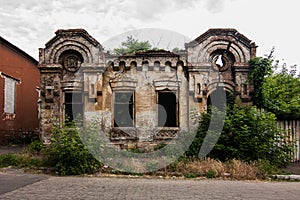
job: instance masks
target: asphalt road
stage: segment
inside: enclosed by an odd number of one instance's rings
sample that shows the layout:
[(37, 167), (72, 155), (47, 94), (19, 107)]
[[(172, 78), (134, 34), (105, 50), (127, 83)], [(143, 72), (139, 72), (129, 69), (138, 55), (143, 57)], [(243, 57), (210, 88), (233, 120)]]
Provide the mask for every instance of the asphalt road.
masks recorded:
[(17, 173), (13, 172), (7, 173), (0, 173), (0, 199), (41, 199), (45, 200), (60, 199), (103, 199), (107, 200), (112, 199), (201, 199), (289, 199), (295, 200), (300, 198), (300, 182), (260, 182), (238, 181), (204, 180), (179, 180), (171, 179), (167, 180), (161, 179), (129, 178), (78, 177), (58, 177)]

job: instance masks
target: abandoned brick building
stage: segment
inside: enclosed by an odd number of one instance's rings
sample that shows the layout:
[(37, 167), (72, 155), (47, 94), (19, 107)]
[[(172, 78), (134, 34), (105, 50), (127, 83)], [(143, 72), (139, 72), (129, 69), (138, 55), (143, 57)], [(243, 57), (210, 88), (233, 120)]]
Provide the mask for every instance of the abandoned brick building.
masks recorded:
[(227, 92), (239, 97), (244, 102), (251, 102), (251, 94), (253, 87), (248, 81), (249, 66), (248, 61), (256, 55), (256, 44), (234, 29), (210, 29), (191, 42), (185, 44), (185, 50), (176, 53), (163, 50), (155, 50), (120, 56), (106, 53), (99, 42), (82, 29), (71, 29), (67, 30), (58, 30), (55, 35), (44, 47), (39, 50), (39, 68), (41, 76), (41, 131), (44, 142), (49, 142), (51, 130), (54, 125), (63, 126), (67, 115), (71, 120), (79, 113), (83, 118), (83, 124), (87, 120), (96, 116), (100, 117), (100, 126), (108, 133), (112, 142), (120, 145), (137, 144), (143, 142), (153, 142), (174, 139), (180, 131), (189, 131), (190, 127), (195, 125), (198, 115), (206, 110), (210, 100), (210, 95), (216, 90), (221, 88)]
[(38, 102), (39, 98), (40, 76), (39, 70), (37, 69), (38, 61), (33, 58), (25, 52), (7, 40), (0, 36), (0, 144), (6, 144), (12, 142), (25, 141), (26, 138), (37, 135), (39, 127), (39, 117)]

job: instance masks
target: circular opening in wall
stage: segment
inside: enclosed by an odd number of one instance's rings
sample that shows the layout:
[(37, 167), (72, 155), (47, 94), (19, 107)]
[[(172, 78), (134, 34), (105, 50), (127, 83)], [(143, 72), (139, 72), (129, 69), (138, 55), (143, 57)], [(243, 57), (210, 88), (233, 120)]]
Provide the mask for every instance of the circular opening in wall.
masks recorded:
[(59, 63), (67, 70), (71, 72), (76, 72), (81, 66), (84, 60), (81, 54), (78, 52), (74, 50), (67, 50), (62, 53), (59, 59)]
[(224, 50), (218, 50), (211, 54), (212, 61), (212, 65), (215, 70), (220, 71), (222, 72), (227, 70), (231, 67), (234, 62), (234, 58), (232, 54), (231, 53)]

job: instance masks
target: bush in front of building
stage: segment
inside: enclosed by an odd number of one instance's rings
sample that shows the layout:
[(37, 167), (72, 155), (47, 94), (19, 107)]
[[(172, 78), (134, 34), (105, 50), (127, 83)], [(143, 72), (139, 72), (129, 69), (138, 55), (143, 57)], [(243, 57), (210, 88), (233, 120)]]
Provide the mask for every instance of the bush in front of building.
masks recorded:
[(48, 161), (48, 165), (53, 168), (54, 171), (60, 175), (75, 175), (87, 173), (94, 173), (100, 169), (101, 163), (91, 155), (86, 146), (83, 144), (76, 128), (66, 127), (62, 129), (58, 128), (53, 128), (53, 135), (51, 139), (51, 144), (47, 147), (46, 152), (47, 159)]
[[(223, 130), (212, 150), (207, 156), (211, 158), (223, 161), (234, 159), (250, 162), (254, 161), (265, 160), (272, 165), (279, 167), (286, 166), (291, 160), (293, 149), (293, 143), (288, 141), (281, 130), (276, 125), (276, 118), (274, 114), (262, 111), (259, 110), (252, 106), (241, 105), (238, 103), (230, 106), (229, 105), (226, 111), (226, 115)], [(196, 137), (186, 153), (187, 156), (197, 158), (202, 144), (207, 133), (212, 115), (212, 111), (207, 113), (203, 113), (200, 122)], [(214, 132), (209, 132), (213, 138)]]

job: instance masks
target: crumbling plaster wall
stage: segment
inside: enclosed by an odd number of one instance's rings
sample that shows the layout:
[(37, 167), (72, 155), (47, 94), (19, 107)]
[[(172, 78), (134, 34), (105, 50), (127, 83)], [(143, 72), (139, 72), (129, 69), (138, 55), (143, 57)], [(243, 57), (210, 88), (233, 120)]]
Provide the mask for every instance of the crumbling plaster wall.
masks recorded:
[[(101, 45), (83, 29), (57, 30), (55, 37), (48, 42), (45, 47), (40, 49), (39, 67), (41, 75), (41, 96), (42, 100), (41, 115), (41, 131), (44, 142), (49, 142), (52, 125), (63, 126), (65, 104), (64, 93), (75, 91), (83, 92), (83, 106), (85, 119), (98, 116), (103, 130), (111, 133), (110, 138), (113, 142), (122, 144), (131, 143), (149, 143), (176, 138), (180, 132), (188, 131), (196, 127), (200, 113), (206, 111), (209, 97), (219, 86), (241, 98), (243, 102), (251, 102), (252, 83), (248, 81), (249, 66), (248, 61), (256, 55), (256, 45), (234, 29), (211, 29), (186, 45), (186, 51), (178, 54), (161, 50), (144, 52), (126, 56), (116, 56), (105, 54)], [(168, 89), (176, 94), (178, 105), (178, 127), (158, 127), (157, 114), (157, 92)], [(134, 111), (134, 127), (114, 128), (114, 95), (115, 91), (133, 91), (135, 104)], [(75, 53), (71, 58), (66, 53)]]

